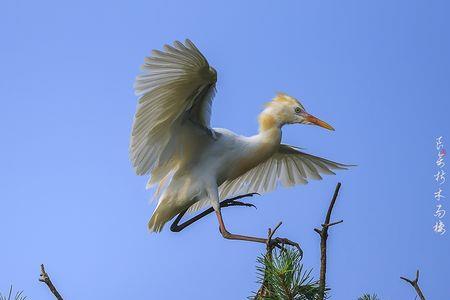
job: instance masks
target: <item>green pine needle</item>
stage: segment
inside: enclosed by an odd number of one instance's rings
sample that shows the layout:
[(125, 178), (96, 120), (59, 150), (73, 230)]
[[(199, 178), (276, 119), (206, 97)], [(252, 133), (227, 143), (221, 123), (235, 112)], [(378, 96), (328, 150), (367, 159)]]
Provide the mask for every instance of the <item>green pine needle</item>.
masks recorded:
[(268, 291), (264, 297), (256, 295), (252, 299), (263, 300), (314, 300), (318, 299), (320, 289), (317, 281), (314, 280), (311, 275), (311, 270), (304, 270), (301, 260), (301, 255), (298, 250), (290, 249), (281, 250), (275, 250), (272, 255), (272, 260), (268, 255), (264, 255), (258, 258), (258, 263), (257, 270), (259, 279), (258, 282)]
[[(8, 296), (3, 296), (3, 295), (0, 291), (0, 300), (12, 300), (12, 297), (11, 299), (13, 292), (13, 287), (11, 284), (9, 291)], [(27, 297), (22, 295), (23, 291), (19, 291), (21, 292), (16, 292), (15, 297), (14, 295), (14, 300), (26, 300), (27, 298)]]
[(357, 299), (359, 300), (379, 300), (379, 299), (376, 294), (371, 295), (369, 294), (366, 294), (362, 295), (362, 296)]

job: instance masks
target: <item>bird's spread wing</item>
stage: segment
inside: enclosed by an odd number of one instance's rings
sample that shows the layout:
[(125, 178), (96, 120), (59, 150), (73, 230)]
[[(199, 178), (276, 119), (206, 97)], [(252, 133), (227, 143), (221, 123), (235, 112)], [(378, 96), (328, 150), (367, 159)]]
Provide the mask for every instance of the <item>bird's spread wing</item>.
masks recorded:
[[(179, 147), (189, 147), (189, 145), (183, 145), (183, 141), (189, 140), (189, 135), (202, 135), (208, 138), (214, 138), (214, 132), (210, 127), (211, 106), (214, 95), (217, 76), (215, 70), (210, 67), (206, 59), (189, 39), (184, 44), (175, 40), (173, 46), (165, 45), (163, 51), (154, 50), (151, 57), (147, 57), (142, 67), (143, 73), (137, 77), (135, 84), (135, 91), (140, 97), (133, 125), (130, 147), (130, 156), (137, 175), (152, 173), (152, 182), (157, 168), (159, 173), (157, 182), (171, 169), (164, 166), (169, 164)], [(184, 137), (179, 137), (181, 131)]]
[(292, 146), (281, 144), (277, 152), (267, 160), (248, 171), (242, 175), (230, 181), (226, 181), (220, 186), (219, 190), (221, 199), (226, 199), (235, 196), (250, 193), (265, 193), (274, 190), (279, 182), (284, 186), (292, 186), (298, 184), (307, 184), (309, 179), (322, 179), (321, 174), (336, 174), (331, 170), (338, 169), (345, 169), (349, 166), (305, 153)]

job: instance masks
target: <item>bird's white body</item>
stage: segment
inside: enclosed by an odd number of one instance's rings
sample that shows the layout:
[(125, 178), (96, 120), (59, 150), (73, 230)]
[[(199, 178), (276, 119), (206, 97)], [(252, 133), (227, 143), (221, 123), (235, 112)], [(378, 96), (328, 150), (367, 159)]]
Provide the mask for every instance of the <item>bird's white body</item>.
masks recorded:
[(202, 132), (198, 132), (199, 136), (193, 141), (189, 151), (185, 153), (176, 170), (171, 176), (170, 181), (159, 197), (158, 205), (148, 226), (159, 231), (159, 224), (163, 224), (179, 213), (190, 207), (192, 211), (199, 209), (205, 205), (218, 206), (220, 200), (224, 200), (219, 196), (219, 187), (225, 182), (237, 178), (273, 155), (279, 147), (281, 139), (281, 130), (275, 130), (271, 133), (265, 132), (249, 137), (241, 136), (222, 128), (215, 128), (215, 140), (206, 135)]
[(279, 182), (285, 186), (307, 183), (307, 179), (321, 179), (319, 173), (334, 174), (331, 169), (344, 169), (345, 165), (307, 154), (292, 146), (281, 144), (281, 129), (283, 125), (296, 123), (313, 124), (332, 129), (330, 125), (308, 114), (297, 100), (285, 94), (279, 94), (268, 104), (259, 117), (259, 133), (250, 137), (238, 135), (226, 129), (218, 128), (212, 129), (209, 124), (217, 74), (190, 40), (186, 40), (186, 45), (176, 41), (173, 47), (165, 45), (166, 52), (154, 51), (152, 57), (147, 58), (143, 67), (144, 73), (138, 77), (135, 86), (137, 94), (141, 95), (134, 123), (130, 147), (131, 156), (137, 175), (152, 174), (147, 187), (158, 185), (157, 193), (158, 204), (149, 223), (150, 231), (160, 231), (166, 222), (187, 209), (194, 211), (206, 205), (210, 205), (220, 214), (219, 201), (230, 197), (254, 192), (262, 193), (274, 190)]

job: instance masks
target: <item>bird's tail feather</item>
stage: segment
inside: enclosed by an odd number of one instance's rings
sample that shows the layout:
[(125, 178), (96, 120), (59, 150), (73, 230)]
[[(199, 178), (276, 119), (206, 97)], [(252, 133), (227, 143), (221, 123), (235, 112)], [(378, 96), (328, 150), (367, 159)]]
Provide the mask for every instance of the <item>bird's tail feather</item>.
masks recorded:
[(186, 209), (186, 204), (173, 205), (175, 203), (164, 202), (160, 202), (153, 213), (151, 218), (148, 223), (148, 227), (151, 232), (161, 232), (165, 224), (173, 218), (179, 213)]
[(161, 232), (164, 226), (169, 220), (173, 218), (175, 214), (171, 214), (168, 210), (164, 210), (158, 207), (154, 212), (151, 218), (148, 223), (148, 227), (151, 232)]

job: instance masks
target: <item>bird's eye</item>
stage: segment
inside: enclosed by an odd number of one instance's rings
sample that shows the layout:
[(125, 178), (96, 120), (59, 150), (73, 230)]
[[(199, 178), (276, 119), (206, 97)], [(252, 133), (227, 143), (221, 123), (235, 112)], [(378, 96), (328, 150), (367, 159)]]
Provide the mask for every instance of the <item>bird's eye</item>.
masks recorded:
[(295, 113), (297, 113), (297, 114), (301, 112), (303, 110), (299, 107), (295, 107)]

